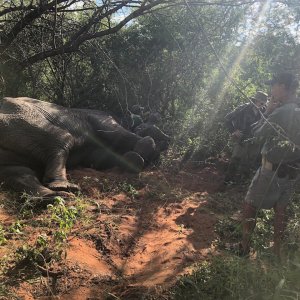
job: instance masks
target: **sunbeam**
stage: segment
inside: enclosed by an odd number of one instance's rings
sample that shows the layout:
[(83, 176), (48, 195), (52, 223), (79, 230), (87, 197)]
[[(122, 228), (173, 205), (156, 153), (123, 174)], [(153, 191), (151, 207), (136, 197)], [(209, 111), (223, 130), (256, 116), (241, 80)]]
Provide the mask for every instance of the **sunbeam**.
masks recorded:
[[(265, 16), (267, 12), (270, 8), (272, 0), (268, 0), (263, 3), (257, 4), (256, 10), (257, 16), (253, 18), (257, 21), (252, 25), (247, 23), (247, 27), (245, 31), (245, 34), (247, 37), (244, 43), (241, 47), (239, 54), (236, 58), (232, 64), (230, 58), (231, 51), (237, 46), (235, 45), (229, 45), (223, 55), (216, 60), (221, 63), (226, 60), (229, 61), (226, 66), (222, 65), (221, 67), (219, 64), (219, 71), (211, 75), (210, 80), (211, 84), (203, 91), (203, 95), (207, 94), (209, 90), (212, 90), (216, 86), (220, 79), (220, 75), (225, 72), (222, 69), (226, 71), (223, 82), (222, 82), (220, 87), (220, 91), (217, 96), (215, 102), (213, 103), (214, 107), (209, 117), (207, 126), (205, 126), (205, 131), (212, 127), (215, 122), (216, 116), (223, 101), (227, 91), (230, 85), (232, 84), (234, 75), (239, 69), (241, 63), (245, 57), (248, 53), (248, 51), (251, 46), (253, 41), (257, 36), (262, 25), (265, 20)], [(249, 18), (247, 14), (243, 20), (247, 20)], [(196, 106), (202, 106), (199, 102)], [(198, 107), (194, 107), (194, 111), (198, 109)]]

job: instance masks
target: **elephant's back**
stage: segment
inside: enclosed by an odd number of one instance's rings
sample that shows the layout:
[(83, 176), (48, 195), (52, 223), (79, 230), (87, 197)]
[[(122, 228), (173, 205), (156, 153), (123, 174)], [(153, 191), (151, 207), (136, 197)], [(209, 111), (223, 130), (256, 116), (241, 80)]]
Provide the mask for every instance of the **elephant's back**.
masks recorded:
[[(64, 149), (70, 149), (74, 144), (74, 139), (68, 131), (53, 125), (50, 119), (56, 114), (50, 111), (40, 108), (32, 102), (30, 98), (5, 98), (1, 105), (0, 114), (0, 147), (30, 157), (38, 161), (44, 161), (51, 155)], [(37, 100), (37, 105), (41, 102)]]
[(26, 97), (18, 97), (14, 98), (10, 97), (6, 97), (4, 98), (3, 98), (0, 104), (0, 109), (2, 113), (20, 113), (25, 111), (32, 110), (39, 108), (43, 110), (46, 110), (49, 114), (54, 113), (64, 108), (58, 105), (48, 102), (32, 98)]
[(71, 114), (79, 118), (88, 122), (91, 120), (93, 120), (98, 123), (98, 126), (102, 126), (108, 128), (110, 127), (113, 128), (117, 126), (121, 126), (112, 115), (108, 113), (103, 111), (90, 109), (85, 109), (74, 108), (70, 109)]

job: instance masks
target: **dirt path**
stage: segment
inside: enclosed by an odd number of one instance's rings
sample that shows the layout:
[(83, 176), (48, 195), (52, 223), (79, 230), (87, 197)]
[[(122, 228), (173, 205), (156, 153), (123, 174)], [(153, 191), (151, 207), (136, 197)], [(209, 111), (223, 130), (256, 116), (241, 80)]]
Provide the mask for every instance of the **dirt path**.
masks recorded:
[[(214, 167), (207, 167), (200, 170), (184, 171), (175, 174), (158, 171), (144, 172), (138, 177), (118, 173), (114, 171), (101, 172), (89, 169), (72, 171), (69, 175), (73, 181), (80, 184), (85, 199), (84, 216), (72, 229), (68, 237), (68, 244), (65, 259), (57, 266), (64, 274), (54, 280), (44, 275), (33, 281), (23, 277), (10, 285), (12, 291), (23, 299), (55, 299), (51, 294), (59, 295), (61, 299), (103, 299), (108, 295), (114, 295), (122, 299), (139, 299), (139, 295), (150, 293), (157, 289), (171, 286), (178, 276), (188, 271), (194, 263), (207, 259), (214, 254), (214, 242), (216, 238), (214, 227), (217, 217), (207, 206), (207, 197), (222, 187), (222, 177)], [(0, 221), (13, 223), (18, 217), (2, 205), (0, 212)], [(18, 246), (19, 239), (9, 240), (5, 246), (0, 247), (0, 254), (4, 255)], [(27, 226), (27, 242), (35, 239), (41, 228)]]

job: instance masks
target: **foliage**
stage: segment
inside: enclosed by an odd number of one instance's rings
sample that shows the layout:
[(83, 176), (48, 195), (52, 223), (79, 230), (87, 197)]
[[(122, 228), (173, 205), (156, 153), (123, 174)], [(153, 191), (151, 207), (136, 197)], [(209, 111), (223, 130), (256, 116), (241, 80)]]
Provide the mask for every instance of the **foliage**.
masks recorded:
[[(16, 262), (20, 263), (23, 262), (28, 263), (28, 262), (33, 264), (34, 265), (44, 265), (48, 263), (54, 258), (54, 254), (50, 252), (50, 246), (48, 241), (48, 237), (42, 234), (38, 236), (34, 245), (26, 244), (23, 245), (16, 250), (15, 257)], [(55, 258), (59, 258), (56, 255)]]
[[(111, 111), (120, 122), (128, 113), (133, 104), (141, 104), (148, 112), (157, 111), (163, 116), (162, 129), (173, 137), (168, 159), (163, 166), (173, 166), (174, 160), (186, 154), (193, 155), (193, 160), (201, 161), (212, 155), (217, 155), (229, 149), (227, 131), (224, 127), (224, 116), (237, 106), (248, 101), (257, 89), (268, 91), (264, 82), (273, 72), (288, 71), (300, 74), (299, 57), (300, 53), (299, 32), (300, 10), (298, 0), (278, 1), (185, 1), (156, 0), (152, 1), (72, 1), (68, 0), (46, 1), (16, 1), (3, 1), (0, 14), (0, 94), (7, 96), (22, 95), (41, 99), (67, 106), (98, 109)], [(299, 262), (298, 258), (299, 232), (299, 207), (294, 203), (290, 213), (292, 217), (289, 223), (286, 244), (291, 263), (274, 265), (262, 260), (270, 246), (270, 234), (272, 230), (272, 213), (266, 212), (260, 214), (253, 238), (253, 245), (258, 254), (257, 262), (246, 261), (235, 257), (223, 257), (199, 266), (192, 275), (183, 277), (174, 291), (174, 298), (179, 299), (243, 299), (251, 297), (256, 299), (289, 298), (299, 296)], [(50, 235), (41, 232), (33, 244), (25, 244), (18, 251), (20, 260), (29, 259), (38, 264), (62, 257), (68, 236), (82, 210), (80, 204), (69, 207), (59, 197), (54, 204), (48, 207), (49, 219), (43, 221), (46, 226), (53, 229)], [(134, 200), (138, 195), (136, 184), (130, 182), (116, 183), (105, 178), (101, 183), (103, 193), (124, 192)], [(216, 229), (220, 236), (219, 247), (225, 239), (239, 240), (241, 230), (239, 225), (226, 219), (218, 222)], [(9, 234), (18, 235), (24, 230), (22, 223), (17, 221), (8, 228), (0, 226), (0, 245), (7, 242)], [(222, 202), (224, 195), (216, 194), (209, 202), (217, 213), (235, 205)], [(170, 193), (167, 188), (148, 191), (149, 197), (166, 198)], [(23, 206), (21, 215), (29, 220), (33, 215), (32, 208)], [(105, 225), (106, 230), (111, 230), (112, 224), (108, 221)], [(6, 292), (0, 284), (0, 295)]]
[[(283, 242), (283, 259), (280, 263), (270, 252), (274, 212), (265, 210), (260, 211), (258, 215), (256, 228), (251, 238), (253, 247), (256, 252), (256, 260), (244, 259), (230, 255), (229, 252), (197, 266), (196, 265), (192, 274), (184, 276), (179, 280), (172, 294), (172, 298), (177, 299), (246, 299), (250, 298), (257, 299), (297, 299), (300, 294), (299, 284), (300, 268), (299, 260), (300, 260), (299, 246), (300, 240), (300, 231), (299, 216), (300, 210), (299, 201), (299, 194), (296, 194), (289, 209), (290, 218), (286, 232), (286, 236)], [(233, 243), (241, 241), (241, 224), (227, 218), (219, 220), (216, 225), (216, 231), (219, 237), (217, 244), (220, 250), (226, 248), (225, 242)], [(223, 198), (226, 199), (226, 193)]]
[(124, 182), (120, 184), (120, 189), (126, 193), (131, 199), (133, 199), (137, 196), (138, 196), (139, 193), (133, 185), (129, 183), (125, 182)]
[(54, 240), (58, 245), (59, 246), (65, 242), (67, 238), (67, 235), (70, 230), (73, 226), (76, 219), (80, 214), (80, 207), (76, 207), (72, 206), (69, 207), (65, 206), (65, 202), (63, 198), (59, 197), (55, 197), (55, 203), (54, 205), (50, 204), (48, 205), (48, 209), (51, 213), (51, 217), (49, 221), (49, 226), (58, 225), (58, 229), (54, 234)]
[(6, 243), (7, 239), (6, 241), (5, 235), (5, 231), (2, 226), (1, 224), (0, 227), (0, 246)]
[(23, 226), (20, 221), (17, 221), (13, 223), (7, 228), (6, 228), (1, 225), (0, 226), (0, 246), (1, 246), (7, 243), (7, 241), (10, 237), (11, 239), (13, 235), (17, 235), (22, 234), (22, 230)]
[(210, 262), (206, 262), (196, 267), (195, 271), (190, 275), (183, 276), (179, 281), (174, 291), (173, 298), (176, 299), (247, 299), (251, 298), (256, 299), (288, 299), (298, 297), (300, 292), (299, 287), (299, 282), (300, 270), (299, 265), (289, 264), (284, 265), (267, 263), (262, 261), (254, 261), (246, 260), (236, 257), (219, 257), (214, 259)]
[(11, 225), (10, 224), (9, 231), (10, 233), (14, 234), (18, 234), (22, 233), (23, 223), (22, 225), (20, 221), (17, 221), (15, 222)]
[(4, 283), (0, 283), (0, 299), (5, 299), (18, 300), (18, 297), (9, 291), (7, 287), (6, 287)]
[[(271, 73), (281, 70), (298, 71), (297, 59), (300, 50), (297, 26), (300, 12), (294, 1), (265, 3), (242, 1), (235, 5), (224, 0), (222, 4), (208, 5), (194, 0), (192, 10), (188, 3), (182, 6), (176, 1), (169, 7), (169, 1), (135, 1), (134, 9), (131, 1), (107, 1), (74, 1), (60, 0), (55, 4), (54, 0), (46, 7), (43, 3), (16, 1), (4, 5), (2, 28), (2, 64), (2, 93), (9, 95), (26, 95), (68, 106), (93, 108), (111, 111), (121, 122), (133, 104), (139, 103), (149, 111), (159, 111), (163, 117), (162, 128), (173, 137), (174, 154), (183, 154), (189, 149), (199, 149), (195, 160), (200, 160), (228, 149), (228, 136), (223, 124), (225, 114), (238, 105), (249, 100), (244, 97), (253, 95), (256, 89), (267, 90), (263, 82)], [(127, 18), (122, 24), (121, 11), (124, 7)], [(28, 23), (24, 25), (24, 18), (28, 18)]]

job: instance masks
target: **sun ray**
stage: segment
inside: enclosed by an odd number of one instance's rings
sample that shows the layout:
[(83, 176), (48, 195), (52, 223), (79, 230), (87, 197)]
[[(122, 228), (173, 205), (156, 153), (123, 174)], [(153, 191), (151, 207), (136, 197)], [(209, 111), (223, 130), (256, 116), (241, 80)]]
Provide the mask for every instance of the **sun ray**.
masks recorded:
[[(249, 48), (261, 29), (263, 23), (265, 19), (265, 15), (270, 8), (272, 0), (268, 0), (258, 4), (256, 8), (257, 15), (255, 18), (255, 24), (246, 24), (245, 34), (247, 37), (244, 43), (240, 49), (239, 54), (233, 62), (228, 62), (226, 66), (219, 66), (219, 71), (218, 71), (211, 75), (210, 81), (211, 83), (203, 92), (204, 95), (208, 93), (208, 91), (214, 88), (217, 84), (223, 71), (223, 67), (226, 71), (224, 79), (220, 86), (220, 91), (218, 94), (214, 103), (214, 109), (211, 114), (209, 118), (209, 123), (205, 126), (205, 130), (209, 130), (209, 129), (215, 122), (216, 116), (230, 85), (232, 84), (232, 79), (236, 73), (239, 69), (241, 63), (246, 55), (248, 54)], [(223, 55), (218, 60), (222, 61), (227, 60), (231, 53), (233, 49), (237, 45), (233, 45), (228, 47)], [(248, 15), (243, 19), (247, 22)], [(196, 104), (201, 106), (201, 103)]]

